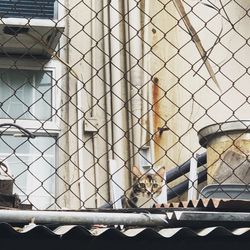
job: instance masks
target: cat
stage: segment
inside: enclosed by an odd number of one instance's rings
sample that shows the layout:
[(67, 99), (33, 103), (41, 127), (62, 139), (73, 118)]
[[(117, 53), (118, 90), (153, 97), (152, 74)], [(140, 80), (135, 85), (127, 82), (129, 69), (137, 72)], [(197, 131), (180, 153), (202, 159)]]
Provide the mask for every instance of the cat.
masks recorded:
[(142, 174), (138, 167), (134, 166), (132, 169), (133, 177), (133, 183), (132, 187), (127, 190), (122, 198), (122, 204), (123, 208), (149, 208), (153, 206), (156, 202), (155, 198), (156, 198), (161, 194), (164, 183), (165, 167), (161, 167), (156, 173), (148, 173)]

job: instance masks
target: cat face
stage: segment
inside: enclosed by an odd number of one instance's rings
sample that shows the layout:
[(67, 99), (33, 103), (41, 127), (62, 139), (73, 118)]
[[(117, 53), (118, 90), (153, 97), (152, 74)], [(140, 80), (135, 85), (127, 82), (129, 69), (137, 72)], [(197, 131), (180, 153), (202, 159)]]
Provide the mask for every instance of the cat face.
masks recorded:
[(153, 197), (153, 198), (159, 196), (162, 190), (163, 182), (164, 181), (165, 167), (160, 168), (157, 172), (152, 174), (150, 173), (142, 174), (139, 169), (138, 167), (134, 166), (132, 170), (133, 174), (134, 174), (133, 181), (133, 189), (134, 193), (141, 196), (150, 198)]
[(139, 169), (139, 168), (135, 166), (132, 168), (133, 176), (133, 185), (127, 193), (125, 197), (126, 197), (126, 201), (124, 203), (124, 207), (138, 207), (147, 208), (152, 207), (152, 205), (156, 202), (155, 198), (159, 196), (161, 194), (164, 183), (165, 167), (160, 168), (156, 173), (148, 173), (142, 174)]

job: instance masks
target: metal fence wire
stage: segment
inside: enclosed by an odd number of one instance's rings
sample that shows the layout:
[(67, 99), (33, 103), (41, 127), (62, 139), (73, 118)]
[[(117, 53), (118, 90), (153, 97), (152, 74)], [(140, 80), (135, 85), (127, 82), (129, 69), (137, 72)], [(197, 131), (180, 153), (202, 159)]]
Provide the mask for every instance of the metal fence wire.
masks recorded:
[(25, 209), (63, 209), (151, 207), (156, 204), (203, 198), (234, 199), (249, 199), (250, 165), (249, 161), (250, 147), (249, 127), (250, 123), (250, 71), (250, 43), (249, 17), (250, 2), (243, 0), (138, 0), (43, 0), (18, 0), (14, 1), (0, 0), (0, 194), (0, 205)]

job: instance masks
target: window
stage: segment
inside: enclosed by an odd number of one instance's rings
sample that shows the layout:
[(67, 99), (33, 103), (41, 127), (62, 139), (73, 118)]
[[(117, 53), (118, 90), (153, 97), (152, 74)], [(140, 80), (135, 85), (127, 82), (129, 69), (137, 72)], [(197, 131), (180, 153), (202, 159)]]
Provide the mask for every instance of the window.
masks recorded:
[[(61, 68), (60, 64), (51, 59), (51, 54), (44, 46), (44, 41), (49, 45), (50, 49), (56, 51), (61, 36), (64, 30), (65, 22), (63, 18), (65, 10), (62, 0), (0, 0), (0, 13), (1, 17), (0, 30), (0, 39), (2, 58), (0, 58), (0, 123), (14, 123), (28, 129), (36, 135), (36, 139), (29, 139), (25, 137), (15, 136), (20, 134), (19, 130), (14, 128), (4, 129), (0, 128), (3, 132), (0, 137), (0, 157), (8, 166), (14, 177), (14, 192), (18, 194), (24, 204), (32, 204), (34, 208), (41, 209), (54, 208), (55, 194), (56, 153), (57, 154), (56, 142), (59, 132), (60, 112), (58, 108), (60, 104), (60, 93), (57, 81), (61, 76), (60, 72)], [(8, 55), (4, 59), (2, 55)]]
[(53, 206), (55, 195), (55, 168), (56, 164), (55, 159), (55, 138), (51, 137), (37, 137), (34, 139), (30, 139), (18, 137), (14, 137), (13, 135), (5, 135), (1, 137), (0, 144), (1, 151), (0, 155), (1, 159), (4, 159), (10, 169), (10, 172), (15, 180), (13, 189), (13, 193), (18, 194), (23, 203), (29, 204), (33, 204), (35, 209), (45, 209)]
[(57, 137), (59, 132), (57, 118), (55, 114), (56, 107), (59, 96), (55, 94), (57, 86), (55, 82), (58, 77), (58, 70), (60, 66), (57, 68), (55, 62), (51, 62), (45, 67), (35, 67), (36, 62), (22, 60), (22, 66), (16, 66), (13, 70), (11, 63), (8, 68), (4, 68), (0, 61), (0, 123), (8, 122), (12, 123), (14, 122), (30, 130), (36, 135), (36, 139), (30, 139), (26, 137), (20, 137), (20, 130), (11, 128), (5, 129), (0, 138), (0, 159), (4, 161), (8, 166), (14, 178), (14, 193), (18, 194), (21, 200), (25, 204), (32, 204), (34, 209), (42, 209), (55, 208), (55, 178), (57, 162), (56, 161), (56, 155), (57, 151), (56, 144)]
[(45, 71), (10, 69), (0, 69), (0, 86), (1, 90), (0, 94), (0, 98), (2, 105), (0, 112), (0, 118), (23, 119), (28, 119), (47, 120), (51, 118), (52, 96), (52, 71)]

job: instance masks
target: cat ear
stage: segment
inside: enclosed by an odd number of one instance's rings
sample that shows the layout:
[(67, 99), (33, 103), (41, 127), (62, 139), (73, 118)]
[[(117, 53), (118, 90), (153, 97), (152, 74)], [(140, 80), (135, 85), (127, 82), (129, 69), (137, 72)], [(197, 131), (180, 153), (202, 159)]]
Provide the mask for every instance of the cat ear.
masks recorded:
[(134, 175), (134, 177), (138, 178), (142, 176), (142, 174), (138, 167), (137, 166), (133, 166), (132, 168), (132, 172)]
[(163, 179), (164, 179), (166, 170), (165, 171), (165, 167), (161, 167), (157, 172), (158, 175)]

